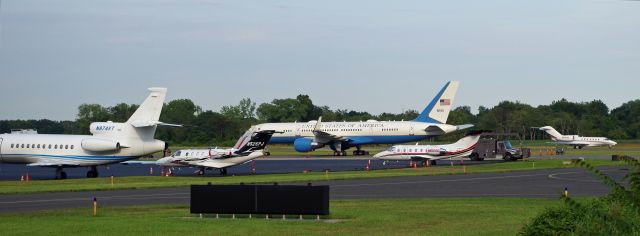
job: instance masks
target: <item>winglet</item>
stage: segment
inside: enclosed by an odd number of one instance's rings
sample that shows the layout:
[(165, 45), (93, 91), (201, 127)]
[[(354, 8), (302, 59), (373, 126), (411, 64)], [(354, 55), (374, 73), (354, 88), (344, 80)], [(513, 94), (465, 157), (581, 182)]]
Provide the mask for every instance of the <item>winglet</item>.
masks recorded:
[(319, 131), (321, 123), (322, 123), (322, 116), (320, 116), (314, 127), (313, 131)]

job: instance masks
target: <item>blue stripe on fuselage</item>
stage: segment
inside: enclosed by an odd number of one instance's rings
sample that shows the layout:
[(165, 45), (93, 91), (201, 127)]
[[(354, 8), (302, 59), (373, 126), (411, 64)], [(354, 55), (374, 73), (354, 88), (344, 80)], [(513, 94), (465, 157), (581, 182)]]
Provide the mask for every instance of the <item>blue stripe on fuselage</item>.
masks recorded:
[(68, 159), (82, 160), (99, 161), (122, 161), (135, 158), (137, 157), (132, 156), (86, 156), (64, 155), (54, 155), (34, 154), (1, 154), (5, 157), (45, 157), (49, 158)]
[[(394, 144), (412, 142), (426, 140), (430, 136), (422, 135), (414, 135), (412, 136), (363, 136), (345, 137), (350, 140), (349, 143), (352, 144), (357, 145), (380, 144)], [(285, 137), (272, 137), (269, 143), (272, 144), (288, 144), (293, 143), (296, 139), (301, 138), (312, 138), (310, 137), (287, 136)]]

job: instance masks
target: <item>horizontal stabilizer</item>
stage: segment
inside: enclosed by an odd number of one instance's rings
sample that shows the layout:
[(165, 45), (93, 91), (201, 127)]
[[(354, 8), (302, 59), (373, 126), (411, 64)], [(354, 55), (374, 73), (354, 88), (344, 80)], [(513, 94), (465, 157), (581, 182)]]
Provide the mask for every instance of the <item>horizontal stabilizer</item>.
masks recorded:
[(166, 123), (158, 121), (134, 121), (130, 123), (133, 126), (137, 128), (155, 126), (165, 126), (178, 127), (182, 127), (182, 125), (180, 124), (174, 124)]

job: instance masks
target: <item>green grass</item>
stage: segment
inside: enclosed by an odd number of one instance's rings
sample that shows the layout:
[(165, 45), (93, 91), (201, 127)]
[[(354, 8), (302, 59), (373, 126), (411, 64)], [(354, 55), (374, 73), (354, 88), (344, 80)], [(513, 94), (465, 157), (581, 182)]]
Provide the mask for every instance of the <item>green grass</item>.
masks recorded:
[[(518, 171), (539, 169), (562, 168), (572, 167), (574, 166), (562, 164), (568, 159), (531, 159), (527, 161), (505, 162), (501, 163), (463, 166), (439, 166), (412, 168), (363, 171), (320, 172), (278, 174), (250, 175), (245, 176), (209, 177), (171, 177), (149, 176), (115, 177), (113, 186), (109, 178), (53, 180), (33, 180), (28, 183), (19, 181), (0, 181), (0, 194), (71, 191), (87, 191), (121, 189), (153, 188), (187, 186), (194, 184), (205, 184), (209, 182), (217, 184), (260, 183), (287, 182), (307, 182), (316, 181), (373, 178), (408, 176), (415, 176), (474, 173)], [(595, 166), (614, 165), (619, 165), (624, 163), (600, 159), (591, 159), (587, 161)]]
[(340, 200), (331, 202), (331, 218), (335, 222), (308, 220), (303, 221), (274, 219), (221, 219), (207, 218), (201, 219), (189, 214), (188, 206), (146, 206), (99, 208), (98, 217), (91, 217), (91, 208), (36, 213), (0, 214), (0, 226), (3, 232), (13, 235), (41, 235), (45, 234), (58, 235), (94, 235), (98, 234), (119, 235), (515, 235), (526, 222), (546, 207), (560, 205), (561, 201), (554, 199), (484, 198), (472, 198), (470, 199), (405, 199), (383, 200)]

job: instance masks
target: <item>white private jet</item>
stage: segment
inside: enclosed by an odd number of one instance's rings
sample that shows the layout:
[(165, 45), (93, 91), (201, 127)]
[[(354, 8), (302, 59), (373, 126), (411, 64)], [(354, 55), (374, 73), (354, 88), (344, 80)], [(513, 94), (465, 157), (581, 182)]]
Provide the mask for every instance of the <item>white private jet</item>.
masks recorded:
[(433, 161), (446, 158), (465, 157), (471, 155), (480, 138), (482, 131), (474, 131), (469, 133), (464, 137), (456, 142), (457, 143), (442, 145), (396, 145), (384, 151), (374, 155), (374, 158), (387, 161), (393, 160), (398, 161)]
[(95, 122), (90, 124), (90, 131), (92, 135), (60, 135), (24, 133), (0, 134), (0, 162), (9, 163), (26, 164), (27, 166), (48, 167), (56, 168), (55, 179), (66, 179), (67, 175), (62, 168), (69, 167), (91, 167), (86, 176), (93, 179), (99, 175), (96, 166), (122, 162), (165, 150), (166, 146), (165, 142), (153, 139), (157, 125), (179, 126), (178, 125), (166, 124), (158, 121), (167, 92), (167, 88), (150, 88), (151, 93), (130, 118), (126, 123), (104, 122)]
[(227, 175), (227, 168), (245, 163), (264, 155), (263, 151), (272, 135), (277, 132), (269, 130), (257, 131), (259, 132), (248, 131), (241, 137), (233, 148), (225, 149), (185, 149), (176, 151), (173, 155), (157, 160), (155, 164), (166, 167), (182, 167), (191, 166), (199, 168), (198, 175), (204, 175), (206, 169), (219, 169), (222, 175)]
[(568, 145), (573, 146), (574, 149), (578, 148), (581, 149), (584, 147), (588, 147), (607, 146), (610, 148), (618, 143), (605, 137), (583, 137), (576, 135), (564, 135), (560, 133), (551, 126), (540, 127), (539, 129), (544, 131), (550, 135), (552, 140), (557, 144), (564, 145)]
[(293, 143), (295, 150), (299, 152), (311, 152), (328, 144), (333, 151), (335, 156), (346, 155), (346, 150), (352, 147), (358, 148), (352, 154), (357, 155), (368, 155), (367, 151), (361, 150), (361, 145), (378, 144), (393, 144), (420, 141), (435, 136), (449, 133), (474, 126), (472, 125), (463, 125), (457, 126), (446, 124), (447, 119), (450, 112), (459, 83), (455, 80), (446, 84), (416, 119), (409, 121), (381, 121), (371, 120), (364, 122), (321, 122), (321, 118), (317, 121), (311, 121), (307, 123), (268, 123), (257, 125), (255, 130), (278, 130), (284, 132), (280, 134), (275, 134), (269, 143)]

